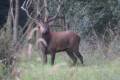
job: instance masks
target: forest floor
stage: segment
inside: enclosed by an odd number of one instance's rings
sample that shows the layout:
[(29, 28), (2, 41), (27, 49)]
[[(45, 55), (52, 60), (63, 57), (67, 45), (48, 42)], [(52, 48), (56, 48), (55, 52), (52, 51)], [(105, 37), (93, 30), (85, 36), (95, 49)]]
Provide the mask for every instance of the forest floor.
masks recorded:
[(63, 53), (57, 54), (56, 57), (55, 61), (55, 65), (53, 66), (50, 65), (50, 56), (48, 56), (48, 63), (45, 65), (42, 64), (41, 60), (37, 54), (35, 53), (37, 55), (33, 55), (32, 58), (33, 59), (23, 59), (18, 65), (21, 70), (21, 72), (20, 79), (23, 80), (120, 80), (120, 58), (118, 57), (114, 59), (106, 59), (102, 56), (99, 54), (93, 54), (95, 55), (89, 54), (83, 54), (84, 58), (84, 65), (82, 65), (78, 60), (78, 64), (75, 66), (71, 66), (72, 62), (68, 56)]

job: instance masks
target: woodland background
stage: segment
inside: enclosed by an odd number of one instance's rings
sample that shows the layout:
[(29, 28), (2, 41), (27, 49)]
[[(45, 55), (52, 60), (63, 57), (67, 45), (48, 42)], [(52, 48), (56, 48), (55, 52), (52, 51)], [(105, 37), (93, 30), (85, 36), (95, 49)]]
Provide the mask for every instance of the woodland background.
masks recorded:
[[(31, 24), (32, 22), (27, 16), (25, 12), (20, 8), (25, 0), (6, 0), (2, 1), (2, 0), (0, 2), (0, 36), (0, 80), (10, 80), (17, 79), (17, 78), (21, 80), (34, 80), (32, 79), (39, 80), (89, 80), (87, 79), (94, 80), (119, 80), (120, 70), (119, 65), (120, 67), (120, 57), (119, 59), (120, 53), (120, 0), (60, 0), (64, 2), (63, 3), (63, 4), (60, 11), (59, 16), (64, 16), (64, 20), (58, 20), (54, 21), (53, 26), (51, 26), (51, 30), (56, 31), (61, 31), (70, 30), (77, 33), (81, 36), (80, 50), (84, 58), (85, 64), (85, 66), (82, 66), (82, 65), (78, 63), (78, 65), (74, 67), (69, 67), (70, 61), (69, 57), (66, 56), (68, 55), (58, 54), (56, 57), (56, 65), (52, 67), (50, 64), (43, 66), (40, 58), (37, 54), (42, 52), (35, 47), (35, 44), (32, 52), (31, 59), (28, 58), (27, 49), (27, 43), (28, 45), (27, 37), (29, 30), (29, 26), (32, 25), (32, 29), (35, 25), (35, 23)], [(43, 0), (33, 0), (33, 3), (30, 9), (30, 12), (34, 14), (31, 16), (37, 16), (43, 4)], [(47, 0), (49, 15), (51, 16), (55, 15), (56, 11), (56, 8), (59, 4), (57, 0)], [(46, 15), (42, 11), (41, 15), (42, 17)], [(33, 45), (35, 42), (35, 38), (33, 38)], [(70, 27), (65, 27), (68, 23)], [(64, 22), (65, 19), (65, 24)]]

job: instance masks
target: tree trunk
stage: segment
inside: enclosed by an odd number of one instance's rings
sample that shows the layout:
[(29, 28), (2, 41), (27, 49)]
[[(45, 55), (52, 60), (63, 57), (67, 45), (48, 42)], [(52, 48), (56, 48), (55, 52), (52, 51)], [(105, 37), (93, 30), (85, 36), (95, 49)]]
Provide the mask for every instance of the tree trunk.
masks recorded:
[(48, 18), (48, 13), (47, 4), (47, 0), (44, 0), (45, 12), (45, 16), (44, 21), (46, 22)]
[(13, 43), (16, 43), (17, 41), (17, 29), (18, 23), (19, 11), (19, 0), (15, 0), (15, 11), (13, 23)]

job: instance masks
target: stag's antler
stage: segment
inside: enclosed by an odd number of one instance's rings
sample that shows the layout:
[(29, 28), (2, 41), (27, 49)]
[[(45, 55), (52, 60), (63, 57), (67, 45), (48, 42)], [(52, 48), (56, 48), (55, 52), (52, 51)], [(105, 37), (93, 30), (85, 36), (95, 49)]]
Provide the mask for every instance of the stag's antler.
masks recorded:
[(34, 18), (30, 15), (28, 10), (33, 1), (34, 0), (25, 0), (21, 7), (21, 9), (25, 11), (28, 17), (32, 20), (37, 23), (38, 22), (40, 22), (38, 20)]
[[(26, 12), (26, 14), (28, 17), (29, 18), (35, 22), (36, 23), (38, 23), (38, 20), (34, 18), (30, 15), (28, 10), (31, 5), (33, 0), (25, 0), (22, 5), (21, 8), (22, 10)], [(32, 43), (30, 42), (33, 36), (34, 32), (38, 30), (38, 28), (36, 27), (33, 29), (32, 29), (28, 36), (28, 43), (29, 41), (28, 48), (28, 54), (30, 55), (28, 55), (30, 58), (32, 51)]]
[(55, 15), (49, 19), (48, 19), (47, 23), (48, 21), (48, 23), (58, 18), (62, 18), (60, 17), (58, 17), (58, 15), (60, 11), (61, 7), (63, 3), (63, 1), (61, 0), (59, 0), (59, 4), (57, 8), (57, 11)]

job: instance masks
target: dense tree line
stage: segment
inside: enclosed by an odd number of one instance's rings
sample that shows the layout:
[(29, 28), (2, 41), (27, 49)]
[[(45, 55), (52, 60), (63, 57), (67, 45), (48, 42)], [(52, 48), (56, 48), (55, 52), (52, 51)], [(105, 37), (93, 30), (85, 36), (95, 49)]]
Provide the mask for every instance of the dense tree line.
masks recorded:
[[(62, 1), (64, 2), (61, 12), (62, 15), (65, 15), (66, 19), (66, 21), (70, 23), (71, 26), (76, 27), (80, 27), (80, 28), (82, 32), (86, 32), (86, 30), (89, 30), (91, 28), (95, 28), (96, 32), (100, 33), (104, 33), (103, 32), (108, 26), (109, 24), (113, 27), (110, 29), (115, 30), (116, 25), (117, 27), (119, 26), (120, 12), (120, 5), (119, 7), (120, 1), (118, 0), (88, 0), (66, 0)], [(5, 19), (8, 13), (7, 13), (9, 9), (8, 6), (9, 8), (9, 0), (5, 0), (0, 2), (1, 4), (0, 19), (1, 17), (1, 25), (4, 21), (5, 22), (6, 19)], [(57, 7), (58, 1), (54, 0), (49, 0), (51, 1), (46, 1), (48, 2), (48, 6), (50, 13), (48, 14), (53, 15), (55, 14), (55, 10), (54, 12), (56, 5)], [(20, 8), (20, 15), (19, 19), (21, 26), (23, 26), (25, 21), (26, 21), (26, 15)], [(21, 4), (22, 4), (24, 0), (20, 0), (20, 4), (19, 6), (21, 6)], [(37, 0), (34, 1), (37, 2)]]
[[(93, 32), (93, 30), (100, 39), (103, 38), (103, 34), (104, 36), (104, 40), (107, 42), (109, 42), (111, 37), (111, 32), (113, 36), (114, 36), (120, 32), (120, 4), (119, 6), (120, 2), (119, 0), (60, 0), (63, 1), (63, 4), (59, 14), (61, 16), (65, 15), (65, 19), (66, 23), (69, 23), (70, 27), (71, 30), (73, 27), (77, 29), (77, 28), (81, 28), (78, 31), (83, 33), (82, 36), (87, 36), (85, 35), (92, 34)], [(9, 0), (5, 0), (3, 1), (4, 2), (0, 1), (0, 9), (1, 9), (0, 14), (1, 24), (5, 22), (7, 20), (5, 20), (8, 13), (9, 7)], [(26, 20), (26, 14), (25, 12), (20, 9), (22, 8), (20, 8), (24, 1), (25, 0), (19, 0), (19, 18), (18, 19), (19, 23), (17, 24), (21, 24), (22, 27), (25, 24)], [(47, 0), (48, 6), (49, 15), (51, 16), (55, 14), (56, 13), (56, 9), (55, 9), (59, 3), (55, 0)], [(36, 5), (38, 0), (34, 0), (32, 4), (30, 12), (32, 10), (33, 10), (36, 16), (37, 13), (36, 10), (37, 6)], [(39, 0), (39, 6), (37, 7), (41, 8), (42, 6), (43, 0)], [(44, 11), (43, 13), (42, 11), (40, 16), (44, 16)], [(5, 14), (5, 18), (3, 18), (4, 16)], [(5, 10), (7, 11), (4, 11)]]
[[(82, 33), (81, 35), (83, 39), (87, 36), (88, 38), (94, 35), (96, 35), (97, 36), (99, 40), (103, 41), (103, 43), (107, 43), (104, 45), (108, 45), (111, 40), (117, 35), (120, 35), (120, 0), (60, 0), (64, 2), (63, 3), (62, 6), (60, 10), (59, 16), (64, 16), (65, 18), (65, 22), (70, 24), (69, 30), (73, 30), (74, 27), (76, 29), (78, 33)], [(24, 34), (27, 30), (28, 27), (29, 29), (29, 24), (31, 24), (31, 22), (28, 17), (27, 19), (26, 13), (21, 9), (21, 6), (25, 0), (19, 0), (19, 4), (18, 9), (19, 13), (18, 20), (18, 24), (16, 21), (16, 25), (13, 24), (12, 27), (8, 27), (11, 25), (6, 25), (6, 26), (8, 30), (5, 31), (3, 30), (0, 31), (0, 45), (3, 45), (1, 46), (0, 47), (0, 62), (4, 63), (7, 66), (13, 63), (10, 61), (13, 60), (14, 56), (15, 48), (17, 48), (12, 43), (13, 38), (13, 34), (15, 34), (14, 38), (16, 39), (16, 42), (22, 40), (24, 41), (25, 38), (23, 38)], [(42, 18), (46, 16), (45, 13), (45, 11), (40, 11), (44, 2), (43, 2), (44, 0), (30, 0), (33, 1), (32, 5), (29, 6), (31, 7), (27, 10), (31, 13), (32, 13), (32, 17), (37, 18)], [(2, 28), (5, 23), (6, 23), (10, 6), (10, 0), (1, 0), (0, 3), (0, 29)], [(55, 15), (57, 6), (58, 6), (59, 2), (56, 0), (46, 0), (47, 1), (48, 17)], [(60, 26), (52, 26), (62, 28), (61, 25), (58, 20), (55, 20), (55, 25), (58, 24), (60, 24)], [(26, 27), (22, 27), (26, 24), (27, 20), (28, 18), (28, 23)], [(10, 32), (9, 28), (15, 28), (10, 30), (13, 30)], [(13, 12), (15, 12), (15, 7), (14, 8)], [(41, 15), (38, 17), (39, 13)], [(35, 26), (35, 24), (31, 25), (34, 26)], [(14, 0), (12, 1), (16, 1), (18, 0)], [(14, 7), (15, 6), (14, 4), (13, 2)], [(22, 31), (20, 30), (21, 28), (22, 30)], [(18, 43), (21, 44), (21, 42)], [(13, 22), (14, 24), (14, 19)], [(23, 34), (22, 32), (23, 30)], [(12, 35), (10, 35), (11, 33)], [(17, 32), (14, 32), (15, 31)], [(18, 38), (15, 38), (16, 37)]]

